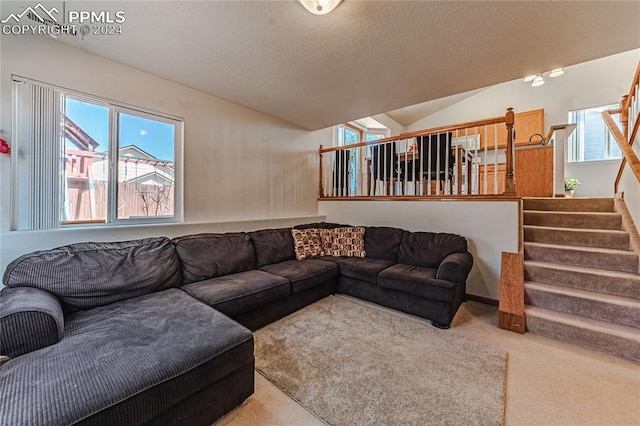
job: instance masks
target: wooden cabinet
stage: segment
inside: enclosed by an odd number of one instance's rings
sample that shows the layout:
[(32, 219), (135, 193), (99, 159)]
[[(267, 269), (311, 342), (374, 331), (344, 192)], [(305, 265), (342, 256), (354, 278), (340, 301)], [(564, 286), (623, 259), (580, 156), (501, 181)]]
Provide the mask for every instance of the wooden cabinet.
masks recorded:
[[(515, 158), (514, 171), (517, 195), (525, 197), (549, 197), (553, 195), (553, 146), (540, 147), (516, 149), (515, 154)], [(478, 170), (479, 194), (493, 195), (496, 187), (495, 179), (497, 174), (497, 194), (503, 194), (505, 187), (506, 165), (503, 163), (497, 165), (491, 164), (478, 166)], [(487, 174), (486, 179), (487, 187), (485, 192), (485, 167)]]
[[(515, 133), (514, 146), (520, 146), (535, 145), (540, 143), (540, 137), (534, 138), (534, 142), (530, 142), (529, 139), (535, 133), (544, 134), (544, 109), (534, 110), (516, 113), (514, 125)], [(507, 132), (505, 123), (500, 123), (479, 127), (472, 127), (458, 130), (454, 137), (469, 135), (480, 134), (480, 146), (483, 150), (485, 146), (489, 149), (496, 149), (495, 141), (497, 137), (497, 149), (506, 149)]]
[[(504, 193), (505, 188), (506, 168), (506, 164), (499, 164), (497, 165), (491, 164), (486, 166), (482, 165), (478, 167), (479, 175), (479, 194), (488, 194), (486, 195), (500, 194)], [(485, 167), (487, 174), (486, 179), (487, 187), (485, 192)], [(496, 181), (495, 183), (496, 173), (497, 175), (497, 192), (495, 191), (496, 187)]]
[(525, 197), (549, 197), (553, 196), (553, 176), (554, 146), (545, 146), (532, 148), (516, 149), (515, 154), (515, 173), (516, 191), (518, 195)]
[(540, 145), (540, 137), (534, 137), (534, 141), (530, 143), (529, 139), (536, 133), (544, 135), (544, 109), (540, 109), (517, 113), (516, 112), (514, 125), (515, 131), (515, 146)]

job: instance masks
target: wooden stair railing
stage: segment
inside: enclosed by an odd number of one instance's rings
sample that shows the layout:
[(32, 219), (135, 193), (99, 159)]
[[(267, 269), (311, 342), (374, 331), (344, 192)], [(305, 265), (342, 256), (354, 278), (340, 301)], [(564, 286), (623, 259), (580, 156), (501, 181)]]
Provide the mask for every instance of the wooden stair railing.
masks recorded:
[[(623, 156), (619, 170), (614, 185), (614, 194), (619, 194), (619, 185), (626, 165), (628, 164), (640, 184), (640, 160), (632, 148), (635, 141), (637, 139), (640, 125), (640, 61), (639, 61), (629, 92), (629, 93), (623, 96), (619, 109), (604, 111), (601, 114), (606, 125), (611, 132), (621, 149)], [(616, 114), (620, 114), (620, 119), (623, 129), (621, 130), (615, 122), (612, 116)], [(628, 126), (630, 118), (632, 121), (632, 127)]]
[[(502, 116), (481, 120), (437, 127), (418, 131), (410, 132), (387, 138), (340, 146), (326, 147), (320, 145), (318, 152), (320, 162), (319, 168), (318, 200), (357, 199), (363, 200), (418, 199), (425, 198), (421, 196), (391, 196), (387, 197), (355, 196), (350, 195), (337, 197), (325, 194), (325, 173), (331, 173), (331, 170), (326, 170), (323, 166), (323, 155), (336, 152), (406, 140), (422, 136), (436, 135), (449, 132), (455, 132), (456, 137), (467, 136), (466, 131), (471, 128), (479, 129), (485, 126), (504, 124), (506, 128), (506, 156), (505, 167), (504, 192), (496, 194), (501, 197), (517, 197), (514, 170), (514, 130), (515, 115), (512, 108), (508, 108), (506, 114)], [(464, 194), (435, 194), (439, 196), (449, 198), (473, 196), (486, 199), (496, 198), (485, 194), (480, 195), (472, 194), (469, 192)], [(496, 150), (498, 145), (496, 132), (495, 141)], [(425, 197), (434, 198), (431, 194)]]

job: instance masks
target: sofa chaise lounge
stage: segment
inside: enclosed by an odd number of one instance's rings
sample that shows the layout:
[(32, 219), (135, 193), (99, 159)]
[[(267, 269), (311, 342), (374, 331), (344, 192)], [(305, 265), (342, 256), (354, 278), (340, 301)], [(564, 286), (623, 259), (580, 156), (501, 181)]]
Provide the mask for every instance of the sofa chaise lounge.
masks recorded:
[[(82, 243), (23, 255), (8, 266), (3, 280), (6, 287), (0, 292), (0, 353), (11, 358), (0, 366), (0, 425), (84, 424), (171, 424), (208, 425), (253, 394), (254, 378), (253, 336), (250, 332), (330, 294), (340, 292), (430, 319), (437, 326), (447, 328), (465, 296), (465, 282), (473, 262), (464, 238), (455, 235), (405, 231), (397, 228), (366, 227), (364, 233), (365, 257), (325, 256), (296, 260), (291, 228), (264, 230), (247, 233), (201, 234), (169, 239), (163, 237), (116, 243)], [(295, 228), (340, 228), (344, 225), (318, 223)]]

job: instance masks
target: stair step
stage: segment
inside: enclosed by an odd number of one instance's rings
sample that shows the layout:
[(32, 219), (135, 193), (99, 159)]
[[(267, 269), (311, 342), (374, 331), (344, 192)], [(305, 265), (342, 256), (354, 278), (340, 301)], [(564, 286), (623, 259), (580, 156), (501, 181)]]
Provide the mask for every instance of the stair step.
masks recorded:
[(632, 298), (640, 301), (640, 275), (625, 272), (611, 271), (577, 266), (561, 265), (550, 263), (524, 260), (525, 280), (538, 283), (555, 285), (600, 293)]
[(555, 311), (581, 316), (631, 327), (640, 328), (640, 300), (571, 288), (533, 282), (525, 282), (525, 300), (527, 304)]
[(557, 211), (574, 212), (614, 212), (614, 202), (612, 198), (523, 198), (523, 210), (530, 210)]
[(594, 350), (603, 352), (638, 363), (640, 363), (640, 330), (633, 328), (568, 314), (551, 311), (543, 308), (529, 306), (525, 308), (527, 327), (528, 331), (547, 337), (586, 347)]
[(621, 215), (617, 213), (593, 212), (566, 212), (544, 211), (525, 210), (523, 213), (524, 219), (524, 225), (531, 225), (553, 227), (593, 229), (622, 230)]
[(586, 267), (632, 273), (638, 273), (639, 261), (638, 255), (633, 252), (621, 250), (553, 244), (527, 242), (523, 243), (525, 259), (527, 260)]
[(626, 231), (590, 229), (574, 229), (528, 225), (523, 225), (524, 242), (534, 242), (567, 245), (591, 247), (598, 247), (622, 250), (629, 250), (629, 235)]

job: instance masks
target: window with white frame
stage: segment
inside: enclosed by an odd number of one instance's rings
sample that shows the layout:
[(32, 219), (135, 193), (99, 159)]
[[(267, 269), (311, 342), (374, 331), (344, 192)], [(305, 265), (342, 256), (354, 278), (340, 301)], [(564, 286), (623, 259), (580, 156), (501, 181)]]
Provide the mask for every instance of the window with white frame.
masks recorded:
[[(618, 108), (619, 104), (610, 105), (573, 111), (569, 111), (568, 118), (570, 123), (576, 123), (577, 126), (575, 131), (570, 137), (568, 143), (568, 162), (600, 161), (604, 160), (621, 159), (621, 152), (619, 147), (613, 136), (607, 128), (601, 115), (602, 111)], [(619, 126), (619, 115), (613, 115), (614, 119)]]
[(18, 152), (15, 157), (14, 178), (14, 208), (13, 229), (23, 230), (56, 228), (69, 225), (94, 224), (175, 222), (182, 220), (181, 185), (182, 119), (112, 102), (21, 78), (14, 78), (14, 142)]
[[(333, 164), (334, 170), (334, 184), (341, 189), (341, 194), (362, 195), (357, 192), (362, 188), (361, 183), (367, 180), (368, 173), (366, 161), (360, 161), (361, 158), (370, 159), (372, 154), (372, 149), (370, 145), (364, 147), (354, 148), (343, 151), (336, 151), (334, 154)], [(354, 144), (362, 142), (368, 142), (380, 140), (389, 136), (389, 129), (371, 117), (367, 117), (362, 119), (338, 125), (334, 127), (334, 146), (341, 146)]]

